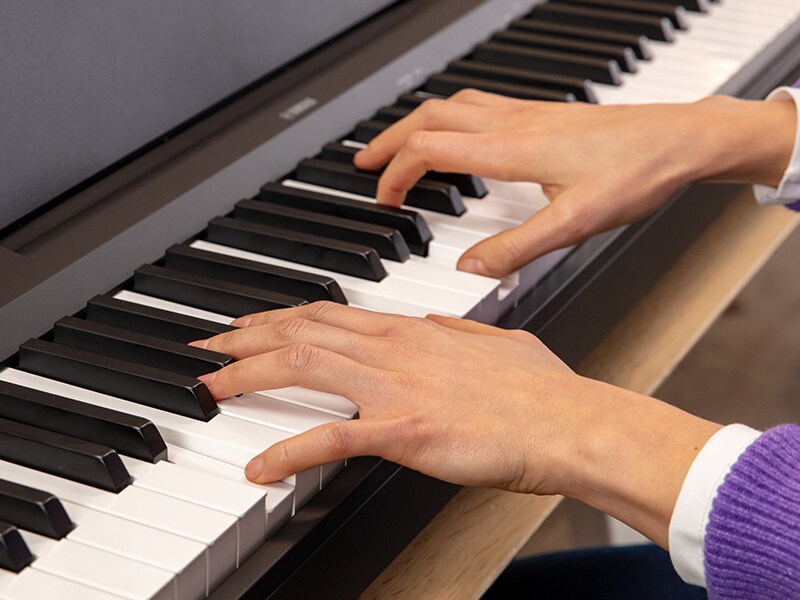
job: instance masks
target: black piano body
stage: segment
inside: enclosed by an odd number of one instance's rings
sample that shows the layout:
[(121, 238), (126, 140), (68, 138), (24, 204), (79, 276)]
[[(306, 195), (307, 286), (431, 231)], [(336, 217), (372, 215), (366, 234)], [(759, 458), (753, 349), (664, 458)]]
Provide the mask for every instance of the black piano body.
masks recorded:
[[(229, 212), (236, 201), (253, 195), (263, 183), (291, 171), (299, 161), (318, 152), (321, 146), (348, 133), (354, 125), (403, 93), (421, 86), (425, 79), (538, 3), (513, 0), (407, 0), (396, 3), (282, 68), (215, 109), (49, 208), (7, 230), (0, 244), (2, 357), (13, 365), (15, 348), (27, 339), (45, 333), (60, 316), (79, 312), (90, 297), (113, 289), (140, 265), (157, 260), (170, 245), (194, 237), (212, 217)], [(214, 599), (356, 597), (453, 496), (457, 488), (376, 458), (354, 460), (211, 595)], [(577, 247), (499, 322), (499, 326), (532, 330), (572, 366), (580, 361), (722, 211), (738, 189), (734, 186), (701, 186), (682, 191), (654, 216), (630, 226), (601, 235)], [(800, 49), (800, 23), (795, 23), (718, 91), (743, 98), (761, 98), (772, 88), (800, 76), (800, 62), (789, 49)]]

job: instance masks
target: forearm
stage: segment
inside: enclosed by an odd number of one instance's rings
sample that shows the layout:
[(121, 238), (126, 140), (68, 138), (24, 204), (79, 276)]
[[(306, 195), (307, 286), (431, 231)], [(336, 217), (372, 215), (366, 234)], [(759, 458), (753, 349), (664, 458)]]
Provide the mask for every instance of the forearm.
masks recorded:
[(667, 548), (670, 519), (687, 472), (698, 453), (709, 439), (721, 426), (704, 420), (655, 399), (597, 382), (586, 382), (592, 390), (592, 403), (596, 405), (581, 426), (583, 430), (574, 432), (575, 445), (569, 456), (564, 457), (563, 479), (559, 484), (561, 493), (580, 500), (623, 521), (661, 546)]

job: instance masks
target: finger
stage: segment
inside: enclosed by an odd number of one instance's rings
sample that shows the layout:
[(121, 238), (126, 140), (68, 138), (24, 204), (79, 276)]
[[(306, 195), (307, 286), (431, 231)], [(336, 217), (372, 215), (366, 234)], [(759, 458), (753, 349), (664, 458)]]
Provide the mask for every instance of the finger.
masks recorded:
[(373, 455), (380, 455), (382, 447), (391, 437), (386, 434), (386, 424), (362, 420), (353, 420), (320, 426), (272, 446), (249, 462), (245, 470), (248, 479), (257, 483), (269, 483), (279, 481), (291, 475), (313, 467), (358, 456)]
[(602, 209), (602, 201), (577, 191), (573, 190), (564, 194), (520, 225), (483, 240), (465, 252), (458, 261), (457, 269), (481, 275), (500, 278), (514, 272), (542, 255), (557, 249), (567, 247), (585, 239), (591, 235), (618, 225), (616, 217)]
[(406, 117), (393, 124), (371, 141), (367, 148), (358, 153), (354, 160), (357, 167), (368, 170), (375, 170), (385, 166), (400, 149), (413, 132), (422, 130), (438, 131), (479, 132), (491, 129), (501, 115), (497, 110), (485, 106), (434, 99), (426, 101)]
[(533, 101), (523, 100), (500, 95), (469, 88), (458, 91), (447, 99), (449, 102), (469, 104), (486, 107), (506, 107), (517, 108), (528, 107), (536, 103)]
[(279, 350), (246, 358), (199, 378), (218, 401), (244, 393), (295, 386), (299, 386), (344, 396), (356, 403), (366, 390), (379, 395), (388, 389), (388, 374), (327, 350), (303, 343), (288, 346)]
[(382, 340), (337, 327), (297, 317), (290, 317), (274, 323), (233, 330), (193, 345), (229, 355), (239, 360), (257, 355), (275, 351), (290, 345), (303, 343), (312, 345), (364, 363), (379, 354), (377, 346)]
[(274, 324), (287, 319), (294, 318), (306, 319), (315, 322), (322, 323), (365, 335), (380, 336), (384, 335), (398, 325), (405, 317), (376, 312), (335, 303), (323, 301), (301, 306), (302, 307), (275, 310), (242, 317), (232, 323), (238, 327), (251, 327)]
[(469, 174), (506, 180), (516, 178), (516, 169), (508, 149), (513, 148), (513, 144), (500, 145), (501, 133), (473, 133), (417, 131), (410, 136), (403, 147), (386, 168), (379, 181), (377, 195), (378, 202), (398, 206), (404, 201), (407, 193), (428, 171)]

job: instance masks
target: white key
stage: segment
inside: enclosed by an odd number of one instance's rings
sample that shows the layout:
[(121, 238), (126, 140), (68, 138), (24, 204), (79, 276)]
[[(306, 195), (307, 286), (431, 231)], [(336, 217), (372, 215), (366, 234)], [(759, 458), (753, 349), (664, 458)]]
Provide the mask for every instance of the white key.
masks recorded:
[(31, 532), (20, 530), (21, 534), (36, 558), (29, 568), (45, 572), (132, 600), (173, 600), (175, 596), (175, 585), (173, 573), (67, 539), (56, 541)]
[(218, 405), (223, 414), (283, 430), (291, 434), (299, 434), (316, 427), (345, 420), (345, 418), (294, 404), (270, 396), (267, 391), (260, 394), (246, 394), (225, 400)]
[(294, 263), (238, 249), (202, 241), (194, 241), (191, 246), (200, 249), (263, 263), (297, 269), (301, 268), (308, 272), (334, 277), (340, 285), (349, 301), (357, 303), (374, 311), (402, 314), (409, 316), (424, 316), (430, 313), (441, 313), (451, 316), (463, 316), (472, 313), (477, 304), (473, 296), (399, 279), (389, 275), (380, 282), (370, 281), (303, 265), (299, 266)]
[(348, 419), (353, 417), (358, 413), (358, 408), (353, 402), (342, 396), (298, 387), (285, 388), (255, 392), (258, 394), (262, 394), (299, 405), (308, 407)]
[(176, 583), (176, 596), (178, 600), (189, 600), (202, 597), (208, 594), (206, 548), (203, 544), (177, 535), (85, 507), (62, 499), (63, 506), (77, 527), (68, 534), (67, 538), (76, 542), (138, 561), (173, 573)]
[[(155, 409), (14, 369), (0, 370), (0, 379), (96, 405), (139, 416), (153, 422), (166, 442), (206, 455), (241, 468), (245, 467), (250, 459), (272, 445), (288, 438), (291, 434), (220, 414), (207, 423), (197, 420)], [(320, 468), (316, 468), (288, 477), (285, 481), (296, 488), (296, 503), (299, 508), (318, 491), (321, 474)]]
[(7, 572), (0, 573), (0, 600), (41, 600), (45, 599), (56, 600), (118, 600), (122, 597), (42, 571), (27, 568), (18, 574)]
[(114, 298), (138, 304), (198, 318), (227, 325), (229, 325), (234, 319), (233, 317), (219, 314), (156, 298), (135, 292), (124, 290), (114, 295)]
[(261, 490), (266, 491), (265, 503), (267, 518), (267, 536), (271, 535), (294, 514), (294, 489), (291, 485), (281, 482), (263, 485), (258, 485), (247, 480), (242, 469), (233, 466), (190, 451), (185, 449), (168, 444), (168, 450), (169, 460), (178, 465), (193, 469)]
[(212, 590), (235, 569), (237, 545), (235, 519), (227, 515), (166, 496), (131, 486), (115, 494), (0, 460), (0, 477), (38, 489), (44, 489), (67, 501), (184, 537), (202, 543), (206, 548), (207, 567), (209, 575), (209, 586)]
[(236, 519), (237, 527), (237, 567), (262, 545), (266, 538), (266, 515), (264, 511), (265, 493), (233, 482), (164, 461), (150, 463), (121, 455), (124, 464), (134, 479), (133, 485), (230, 515)]

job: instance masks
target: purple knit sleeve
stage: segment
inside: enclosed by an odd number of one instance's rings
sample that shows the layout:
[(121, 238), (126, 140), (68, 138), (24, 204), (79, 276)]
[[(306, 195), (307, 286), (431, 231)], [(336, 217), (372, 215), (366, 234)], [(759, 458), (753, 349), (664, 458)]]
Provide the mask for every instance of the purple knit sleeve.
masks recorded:
[(763, 433), (738, 459), (720, 487), (714, 501), (705, 535), (705, 571), (709, 598), (718, 600), (739, 599), (781, 600), (800, 599), (800, 426), (783, 425)]

